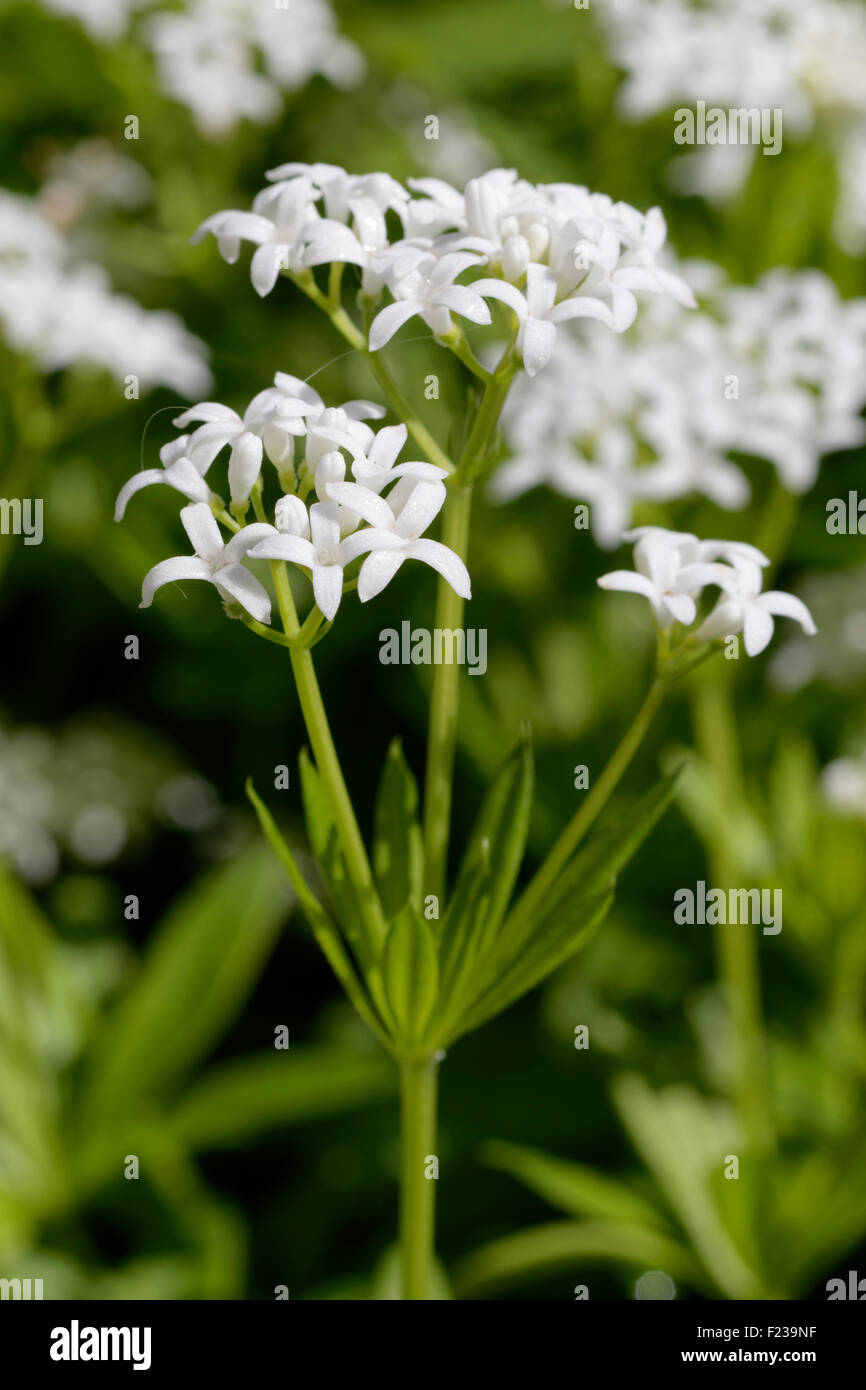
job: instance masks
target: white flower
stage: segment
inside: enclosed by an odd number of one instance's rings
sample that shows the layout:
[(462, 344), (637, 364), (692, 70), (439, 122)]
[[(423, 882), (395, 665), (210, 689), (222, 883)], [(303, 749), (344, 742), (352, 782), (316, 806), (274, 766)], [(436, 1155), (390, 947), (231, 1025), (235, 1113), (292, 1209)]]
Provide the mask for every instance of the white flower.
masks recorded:
[[(649, 599), (657, 622), (661, 628), (668, 628), (675, 622), (688, 626), (694, 622), (697, 612), (695, 597), (704, 586), (722, 583), (727, 567), (694, 561), (685, 563), (679, 534), (651, 527), (651, 533), (640, 536), (634, 551), (635, 571), (614, 571), (599, 578), (597, 582), (602, 589), (637, 593)], [(689, 543), (696, 538), (687, 536)]]
[(203, 476), (219, 452), (227, 445), (231, 445), (228, 474), (232, 502), (246, 502), (260, 474), (263, 455), (262, 436), (248, 427), (247, 412), (243, 418), (229, 407), (216, 402), (204, 402), (190, 408), (172, 422), (181, 428), (196, 420), (205, 422), (189, 436), (188, 455)]
[[(227, 135), (242, 117), (262, 123), (276, 119), (281, 109), (281, 92), (301, 87), (316, 72), (337, 86), (350, 86), (358, 81), (365, 68), (359, 49), (338, 34), (334, 14), (326, 0), (291, 0), (290, 4), (263, 3), (259, 0), (188, 0), (186, 13), (162, 11), (154, 15), (147, 27), (147, 38), (156, 55), (159, 78), (167, 93), (190, 108), (199, 128), (209, 139)], [(105, 4), (107, 0), (51, 0), (56, 4)]]
[(259, 540), (251, 552), (252, 557), (288, 561), (310, 570), (315, 600), (321, 612), (331, 622), (336, 615), (342, 598), (345, 567), (362, 552), (357, 547), (362, 532), (342, 538), (339, 508), (334, 502), (317, 502), (311, 507), (309, 515), (311, 540), (300, 534), (273, 533)]
[(193, 556), (174, 557), (160, 562), (151, 569), (143, 580), (141, 608), (150, 607), (157, 589), (168, 583), (194, 579), (212, 583), (225, 600), (236, 602), (259, 622), (270, 623), (270, 598), (260, 582), (240, 562), (252, 548), (274, 533), (274, 528), (264, 523), (255, 523), (242, 529), (225, 544), (210, 507), (203, 503), (196, 503), (181, 509), (181, 521), (195, 552)]
[(779, 591), (761, 592), (762, 576), (760, 567), (747, 560), (740, 560), (725, 581), (724, 591), (715, 607), (696, 633), (697, 641), (707, 641), (743, 632), (744, 645), (748, 655), (753, 656), (764, 650), (771, 640), (774, 629), (773, 615), (789, 617), (797, 621), (807, 634), (814, 635), (817, 630), (809, 611), (801, 600), (790, 594)]
[(61, 371), (77, 363), (103, 368), (126, 386), (131, 375), (143, 391), (162, 384), (190, 397), (208, 388), (210, 381), (205, 344), (187, 332), (181, 320), (172, 312), (144, 310), (132, 297), (113, 293), (106, 273), (99, 265), (71, 263), (69, 247), (33, 201), (0, 191), (0, 327), (11, 349), (31, 356), (45, 372)]
[(557, 282), (555, 274), (547, 267), (531, 264), (527, 267), (525, 294), (509, 283), (492, 279), (482, 279), (471, 287), (476, 293), (501, 300), (515, 312), (520, 323), (517, 345), (528, 375), (532, 377), (547, 364), (553, 352), (556, 339), (556, 324), (577, 317), (601, 319), (610, 329), (615, 327), (614, 318), (609, 308), (597, 298), (577, 297), (556, 304)]
[(230, 264), (237, 260), (241, 241), (246, 240), (258, 245), (251, 261), (250, 274), (252, 283), (258, 294), (264, 298), (274, 288), (281, 269), (300, 271), (305, 265), (304, 231), (319, 217), (314, 201), (315, 191), (309, 180), (298, 178), (286, 183), (265, 188), (255, 199), (252, 212), (224, 211), (207, 218), (196, 230), (191, 239), (195, 244), (209, 234), (215, 235), (223, 258)]
[(403, 476), (411, 476), (418, 479), (433, 480), (448, 477), (445, 470), (425, 462), (407, 462), (397, 465), (396, 460), (407, 439), (408, 431), (405, 424), (383, 428), (378, 431), (370, 447), (363, 456), (354, 460), (350, 468), (356, 482), (376, 494), (381, 493), (385, 486)]
[(187, 455), (186, 451), (190, 436), (184, 435), (163, 446), (160, 451), (160, 457), (163, 467), (143, 470), (133, 476), (121, 489), (116, 501), (114, 519), (119, 522), (123, 517), (130, 498), (145, 487), (157, 484), (166, 484), (192, 501), (209, 503), (212, 495), (199, 470)]
[(446, 499), (446, 487), (440, 480), (429, 480), (405, 473), (396, 483), (385, 499), (363, 487), (352, 483), (333, 484), (330, 490), (333, 497), (369, 523), (369, 528), (358, 532), (352, 539), (357, 554), (370, 551), (360, 570), (358, 581), (359, 598), (364, 602), (378, 594), (392, 579), (406, 559), (418, 559), (434, 568), (462, 598), (471, 597), (470, 579), (464, 563), (453, 551), (439, 542), (423, 538), (423, 534), (438, 514)]
[(396, 275), (388, 282), (396, 301), (379, 312), (370, 327), (369, 344), (371, 352), (380, 350), (407, 321), (419, 315), (437, 336), (445, 336), (452, 328), (451, 311), (484, 326), (491, 322), (490, 312), (483, 299), (474, 288), (454, 284), (456, 277), (470, 266), (478, 264), (479, 256), (469, 252), (449, 252), (440, 257), (419, 251), (412, 258), (412, 267), (403, 274)]

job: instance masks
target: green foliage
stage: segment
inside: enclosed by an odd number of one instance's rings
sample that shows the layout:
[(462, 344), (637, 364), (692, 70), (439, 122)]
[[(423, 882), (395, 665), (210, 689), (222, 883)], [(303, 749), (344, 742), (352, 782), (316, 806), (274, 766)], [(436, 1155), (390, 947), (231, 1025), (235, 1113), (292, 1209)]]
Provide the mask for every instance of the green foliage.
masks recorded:
[(427, 911), (422, 840), (415, 783), (398, 747), (392, 746), (387, 755), (377, 800), (374, 852), (379, 897), (389, 926), (380, 957), (371, 959), (358, 932), (358, 905), (345, 872), (343, 855), (319, 780), (305, 752), (301, 756), (301, 774), (308, 833), (330, 900), (327, 905), (313, 894), (267, 809), (250, 785), (247, 790), (267, 837), (294, 887), (310, 925), (357, 1010), (390, 1052), (401, 1058), (429, 1056), (505, 1010), (584, 946), (610, 910), (616, 878), (670, 803), (676, 779), (667, 778), (613, 823), (598, 829), (575, 855), (534, 912), (528, 912), (518, 899), (509, 909), (524, 852), (532, 804), (533, 766), (529, 742), (523, 738), (492, 782), (467, 843), (441, 926)]

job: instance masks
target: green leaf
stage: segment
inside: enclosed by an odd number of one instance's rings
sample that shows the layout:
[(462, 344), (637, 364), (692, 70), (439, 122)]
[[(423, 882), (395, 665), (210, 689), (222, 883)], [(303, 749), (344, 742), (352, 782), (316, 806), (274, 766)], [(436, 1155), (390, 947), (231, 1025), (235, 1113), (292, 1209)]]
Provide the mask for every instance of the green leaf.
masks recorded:
[(375, 806), (373, 860), (375, 874), (386, 919), (390, 921), (410, 902), (420, 913), (423, 903), (424, 852), (422, 834), (418, 818), (418, 791), (415, 779), (405, 760), (399, 740), (394, 739), (388, 750), (380, 782)]
[[(541, 903), (535, 917), (551, 918), (561, 911), (568, 912), (576, 897), (594, 895), (614, 886), (617, 876), (630, 860), (670, 804), (677, 786), (678, 774), (662, 779), (620, 815), (608, 818), (577, 852)], [(510, 949), (515, 954), (522, 944), (534, 937), (537, 927), (532, 915), (525, 913), (519, 900), (503, 925), (500, 941), (503, 950)]]
[(437, 1034), (437, 1046), (450, 1045), (458, 1037), (475, 1029), (510, 1006), (585, 945), (591, 938), (609, 911), (614, 895), (611, 891), (577, 898), (539, 925), (530, 943), (514, 957), (501, 955), (497, 949), (485, 962), (485, 971), (480, 975), (474, 997), (468, 1002), (462, 1000), (448, 1012), (441, 1039)]
[(452, 991), (457, 977), (465, 974), (492, 944), (508, 905), (522, 860), (528, 831), (533, 791), (533, 763), (531, 745), (524, 738), (499, 770), (485, 799), (465, 851), (442, 931), (443, 987)]
[(720, 1170), (725, 1154), (739, 1151), (734, 1120), (725, 1103), (708, 1101), (682, 1085), (654, 1093), (635, 1073), (617, 1077), (613, 1089), (615, 1103), (634, 1144), (655, 1177), (704, 1266), (727, 1298), (746, 1299), (766, 1296), (753, 1270), (749, 1267), (725, 1225), (712, 1195), (712, 1174)]
[(331, 1048), (317, 1047), (243, 1057), (213, 1068), (183, 1096), (167, 1119), (177, 1136), (194, 1150), (240, 1145), (251, 1137), (268, 1130), (365, 1107), (394, 1093), (397, 1076), (392, 1062), (378, 1057), (358, 1056)]
[(456, 1298), (463, 1299), (482, 1296), (498, 1288), (533, 1279), (558, 1269), (573, 1271), (589, 1264), (610, 1262), (641, 1270), (658, 1269), (701, 1290), (708, 1289), (706, 1277), (688, 1250), (655, 1229), (648, 1229), (633, 1223), (564, 1221), (539, 1226), (513, 1234), (482, 1247), (463, 1259), (453, 1271), (452, 1282)]
[(486, 1164), (509, 1174), (549, 1202), (571, 1216), (597, 1218), (623, 1223), (636, 1223), (648, 1227), (665, 1227), (666, 1223), (654, 1206), (636, 1193), (624, 1183), (602, 1176), (589, 1167), (557, 1158), (535, 1149), (503, 1142), (492, 1142), (484, 1146), (483, 1157)]
[[(294, 888), (303, 911), (319, 945), (353, 1005), (386, 1049), (390, 1050), (390, 1039), (380, 1000), (381, 990), (377, 990), (376, 1003), (368, 996), (337, 928), (306, 882), (289, 848), (264, 804), (248, 780), (246, 791), (255, 809), (264, 833), (278, 860), (286, 872)], [(368, 982), (375, 987), (378, 976), (372, 978), (368, 975)]]
[(363, 928), (361, 906), (347, 867), (337, 828), (321, 778), (306, 751), (302, 750), (299, 759), (302, 798), (308, 835), (320, 874), (334, 908), (335, 915), (362, 968), (369, 970), (374, 964)]
[(382, 970), (386, 995), (404, 1043), (420, 1044), (436, 1003), (438, 991), (438, 960), (435, 940), (429, 923), (408, 905), (394, 920), (388, 932), (382, 958)]
[(265, 847), (256, 846), (201, 879), (175, 904), (151, 940), (139, 972), (89, 1051), (89, 1071), (84, 1096), (85, 1113), (94, 1123), (130, 1109), (143, 1096), (153, 1096), (174, 1083), (209, 1051), (239, 1012), (263, 966), (286, 915), (289, 901), (280, 870)]

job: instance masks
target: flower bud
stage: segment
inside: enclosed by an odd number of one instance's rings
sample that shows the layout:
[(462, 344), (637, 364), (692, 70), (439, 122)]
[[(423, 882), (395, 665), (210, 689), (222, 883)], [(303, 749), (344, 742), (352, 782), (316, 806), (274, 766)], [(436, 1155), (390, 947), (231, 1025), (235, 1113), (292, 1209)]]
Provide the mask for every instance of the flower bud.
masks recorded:
[(308, 539), (310, 535), (310, 524), (306, 507), (299, 497), (295, 495), (284, 495), (277, 501), (275, 511), (275, 525), (278, 532), (303, 538)]
[(341, 453), (337, 451), (332, 451), (324, 454), (315, 465), (315, 490), (320, 501), (326, 502), (331, 500), (328, 492), (329, 484), (344, 481), (346, 472), (346, 463)]
[(508, 237), (503, 245), (502, 262), (503, 273), (508, 281), (515, 283), (522, 277), (531, 258), (529, 243), (525, 237), (518, 235)]

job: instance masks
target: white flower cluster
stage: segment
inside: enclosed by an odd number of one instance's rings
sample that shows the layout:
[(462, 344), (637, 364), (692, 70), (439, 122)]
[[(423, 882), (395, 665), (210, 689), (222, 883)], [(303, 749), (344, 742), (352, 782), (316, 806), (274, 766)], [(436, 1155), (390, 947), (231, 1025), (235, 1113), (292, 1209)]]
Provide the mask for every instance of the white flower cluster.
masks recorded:
[(504, 412), (504, 431), (513, 456), (494, 477), (493, 495), (504, 501), (544, 482), (563, 495), (589, 504), (593, 536), (604, 549), (617, 546), (640, 501), (664, 502), (699, 492), (726, 509), (744, 508), (751, 496), (747, 479), (730, 455), (751, 455), (771, 462), (785, 488), (798, 494), (814, 484), (823, 454), (856, 446), (866, 439), (861, 412), (866, 400), (866, 299), (842, 301), (833, 283), (819, 271), (771, 272), (752, 287), (732, 287), (719, 280), (713, 285), (709, 267), (689, 267), (692, 282), (709, 281), (703, 310), (686, 314), (668, 301), (654, 301), (629, 336), (619, 338), (588, 328), (579, 338), (563, 334), (545, 377), (530, 390), (518, 380)]
[[(161, 452), (163, 468), (141, 471), (126, 484), (117, 499), (116, 519), (121, 520), (130, 497), (145, 486), (165, 483), (192, 501), (180, 515), (195, 554), (159, 562), (143, 580), (142, 606), (149, 606), (157, 587), (186, 578), (210, 581), (229, 604), (237, 603), (258, 622), (270, 623), (270, 598), (261, 583), (242, 563), (246, 557), (292, 562), (310, 575), (317, 607), (329, 622), (337, 614), (346, 581), (345, 570), (352, 562), (365, 556), (357, 577), (358, 598), (364, 603), (384, 589), (407, 558), (430, 564), (464, 599), (470, 596), (470, 579), (462, 560), (446, 546), (423, 536), (446, 501), (445, 471), (425, 462), (396, 462), (408, 435), (405, 424), (373, 430), (365, 421), (385, 414), (382, 408), (368, 401), (352, 401), (339, 408), (327, 407), (312, 387), (294, 377), (278, 372), (273, 386), (255, 396), (242, 417), (225, 405), (206, 401), (181, 414), (175, 422), (180, 428), (199, 421), (197, 428), (166, 445)], [(229, 523), (223, 500), (204, 481), (214, 459), (227, 447), (231, 500), (235, 515), (245, 514), (247, 501), (259, 482), (265, 456), (275, 465), (285, 494), (276, 503), (273, 525), (262, 521), (240, 526), (225, 544), (213, 508)]]
[(154, 6), (153, 0), (42, 0), (43, 5), (59, 14), (79, 19), (97, 43), (117, 40), (127, 31), (135, 11), (149, 10), (143, 34), (154, 54), (161, 86), (169, 96), (190, 108), (201, 132), (210, 138), (225, 135), (244, 117), (263, 124), (276, 120), (282, 108), (281, 93), (299, 88), (318, 73), (337, 86), (353, 86), (364, 74), (364, 61), (357, 47), (339, 34), (333, 10), (327, 0), (187, 0), (183, 7)]
[(0, 853), (27, 882), (42, 886), (56, 877), (66, 856), (93, 869), (105, 866), (159, 822), (190, 832), (214, 831), (223, 813), (214, 788), (187, 768), (148, 731), (123, 723), (79, 720), (57, 731), (11, 724), (0, 715)]
[(337, 87), (352, 86), (363, 76), (364, 64), (358, 48), (338, 33), (334, 14), (327, 0), (289, 0), (281, 5), (272, 0), (191, 0), (183, 13), (165, 9), (154, 15), (147, 25), (147, 36), (156, 56), (160, 80), (167, 94), (190, 108), (202, 133), (213, 138), (227, 133), (243, 118), (266, 124), (278, 118), (282, 105), (281, 92), (301, 88), (313, 75), (321, 74)]
[[(782, 108), (787, 132), (802, 135), (825, 117), (832, 134), (842, 136), (838, 164), (841, 185), (836, 230), (838, 239), (852, 251), (866, 245), (866, 210), (858, 177), (866, 157), (866, 10), (860, 0), (700, 0), (617, 0), (598, 9), (610, 37), (613, 60), (629, 74), (620, 94), (624, 112), (635, 121), (698, 99), (727, 108)], [(748, 173), (755, 148), (715, 145), (682, 159), (703, 162), (695, 190), (719, 197), (734, 193)]]
[(635, 571), (615, 571), (601, 577), (597, 583), (604, 589), (636, 593), (648, 599), (659, 627), (668, 630), (676, 623), (690, 628), (697, 619), (699, 602), (704, 589), (714, 587), (721, 591), (715, 606), (695, 630), (692, 640), (700, 644), (742, 633), (746, 653), (752, 657), (765, 649), (773, 635), (775, 615), (795, 619), (808, 634), (814, 635), (816, 628), (809, 611), (799, 598), (781, 591), (762, 592), (762, 568), (771, 563), (757, 548), (742, 542), (702, 541), (690, 533), (678, 533), (655, 527), (643, 527), (627, 533), (626, 539), (634, 541)]
[[(352, 175), (333, 165), (289, 163), (268, 172), (269, 185), (256, 196), (252, 211), (222, 211), (206, 219), (193, 239), (213, 233), (226, 260), (236, 261), (242, 240), (256, 245), (251, 264), (251, 280), (260, 296), (271, 292), (282, 269), (298, 274), (326, 264), (350, 264), (359, 268), (362, 294), (375, 305), (387, 289), (390, 299), (369, 325), (369, 348), (377, 352), (411, 318), (419, 316), (437, 337), (446, 338), (454, 329), (452, 313), (481, 326), (492, 322), (487, 299), (500, 300), (515, 312), (520, 326), (517, 344), (528, 374), (533, 376), (550, 358), (560, 322), (590, 317), (619, 333), (631, 326), (637, 314), (636, 291), (664, 293), (689, 306), (695, 302), (686, 282), (659, 263), (667, 232), (660, 209), (643, 214), (629, 205), (572, 184), (533, 185), (519, 178), (515, 170), (495, 169), (469, 181), (462, 192), (435, 177), (410, 180), (408, 190), (387, 174)], [(489, 276), (458, 284), (458, 278), (486, 266)], [(388, 216), (397, 219), (403, 235), (391, 240)]]
[(93, 263), (72, 264), (67, 243), (32, 200), (0, 190), (0, 332), (12, 350), (31, 356), (46, 373), (81, 363), (102, 367), (122, 382), (129, 375), (136, 375), (143, 390), (164, 384), (187, 396), (197, 395), (211, 384), (205, 345), (190, 333), (174, 312), (145, 310), (130, 296), (113, 293), (106, 271)]

